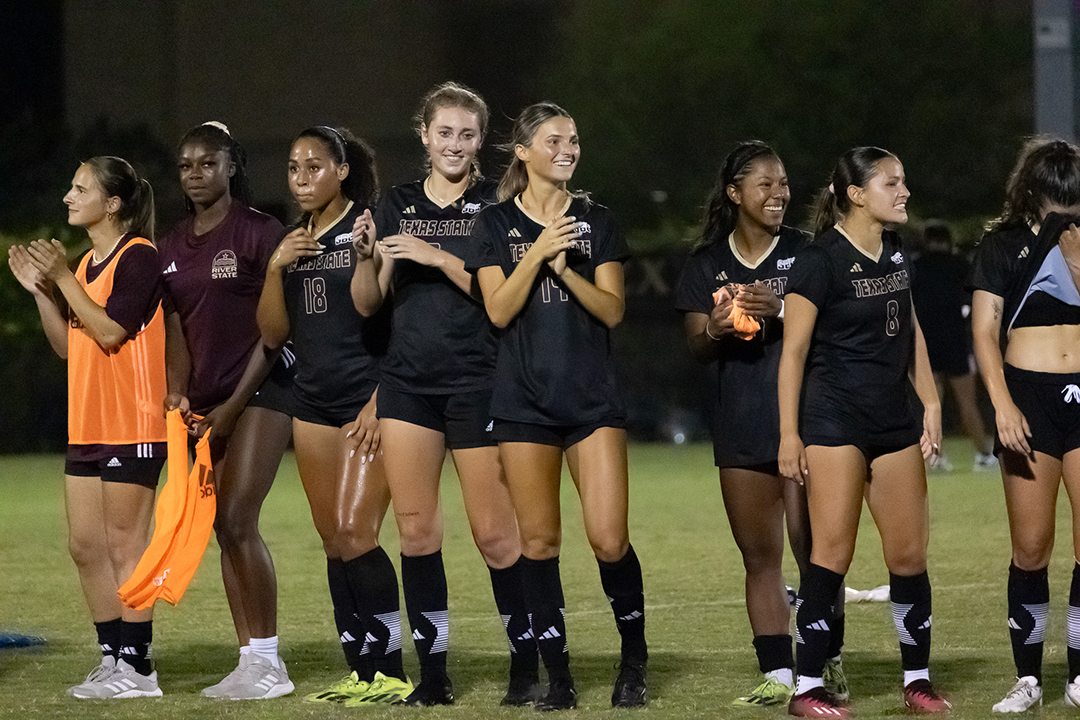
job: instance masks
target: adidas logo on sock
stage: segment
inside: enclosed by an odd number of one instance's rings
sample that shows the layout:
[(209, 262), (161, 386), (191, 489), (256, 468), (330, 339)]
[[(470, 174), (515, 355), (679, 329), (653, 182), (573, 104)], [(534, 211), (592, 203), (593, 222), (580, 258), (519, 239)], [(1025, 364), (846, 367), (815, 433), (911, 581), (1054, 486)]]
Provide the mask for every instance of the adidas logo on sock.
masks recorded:
[(167, 274), (177, 272), (178, 270), (174, 260), (161, 274)]
[(341, 643), (355, 642), (355, 638), (347, 631), (346, 631), (341, 634), (339, 639)]
[(410, 205), (402, 211), (402, 214), (414, 214), (416, 213), (415, 206), (411, 205)]
[(824, 620), (820, 620), (809, 625), (808, 628), (820, 631), (829, 631), (830, 628)]
[(1020, 630), (1022, 629), (1014, 619), (1010, 617), (1008, 620), (1008, 627), (1011, 629)]
[(365, 638), (365, 643), (370, 643), (377, 642), (378, 640), (375, 636), (370, 633), (366, 633)]
[(412, 638), (415, 640), (424, 640), (425, 638), (419, 630), (414, 630), (412, 634)]
[(117, 457), (114, 457), (107, 463), (107, 467), (121, 467), (122, 463), (118, 459)]
[(518, 238), (522, 237), (520, 231), (516, 228), (512, 228), (508, 233), (508, 237), (514, 237)]
[(635, 610), (629, 614), (625, 616), (619, 617), (618, 620), (623, 621), (629, 621), (634, 620), (638, 618), (643, 617), (643, 613), (639, 611)]
[(534, 638), (533, 632), (532, 632), (531, 628), (523, 634), (517, 638), (520, 641), (524, 641), (529, 640)]
[(850, 270), (850, 272), (863, 272), (861, 265), (857, 262), (855, 263), (854, 263)]
[(554, 626), (552, 626), (540, 636), (540, 639), (550, 640), (561, 637), (561, 635)]

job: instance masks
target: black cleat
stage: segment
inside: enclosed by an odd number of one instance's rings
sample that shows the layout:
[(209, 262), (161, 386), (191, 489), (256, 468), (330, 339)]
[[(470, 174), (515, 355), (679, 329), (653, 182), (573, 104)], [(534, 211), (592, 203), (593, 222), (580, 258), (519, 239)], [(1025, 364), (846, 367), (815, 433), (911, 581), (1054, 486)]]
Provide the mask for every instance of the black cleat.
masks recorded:
[(422, 680), (419, 684), (403, 701), (403, 705), (418, 707), (446, 705), (452, 705), (455, 701), (451, 682), (447, 676), (437, 680)]
[(642, 707), (646, 705), (648, 701), (646, 681), (647, 673), (647, 660), (623, 660), (619, 665), (619, 673), (615, 682), (611, 699), (613, 708), (627, 708)]
[(524, 707), (533, 705), (542, 697), (542, 689), (535, 674), (511, 676), (508, 689), (500, 705), (514, 707)]
[(572, 682), (568, 680), (552, 682), (546, 694), (534, 703), (536, 709), (543, 712), (574, 709), (577, 705), (576, 701), (577, 695)]

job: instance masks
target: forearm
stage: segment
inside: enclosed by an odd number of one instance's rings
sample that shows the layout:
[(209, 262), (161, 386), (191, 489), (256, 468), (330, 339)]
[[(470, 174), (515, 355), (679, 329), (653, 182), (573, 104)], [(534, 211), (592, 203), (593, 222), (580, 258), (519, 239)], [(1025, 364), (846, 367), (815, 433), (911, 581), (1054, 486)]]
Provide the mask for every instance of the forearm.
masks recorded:
[(365, 260), (358, 260), (351, 279), (350, 290), (355, 308), (363, 317), (371, 317), (380, 309), (384, 300), (384, 296), (379, 281), (378, 272), (374, 256)]
[(268, 269), (257, 309), (257, 322), (262, 338), (263, 343), (268, 347), (275, 350), (282, 348), (288, 339), (290, 330), (289, 321), (284, 295), (282, 271), (275, 269)]
[(45, 335), (50, 345), (59, 357), (66, 359), (68, 351), (68, 340), (69, 324), (52, 297), (44, 293), (34, 295), (34, 296)]
[(465, 270), (464, 261), (460, 258), (444, 251), (441, 251), (440, 263), (436, 266), (458, 287), (467, 294), (471, 294), (472, 290), (473, 279), (471, 274)]
[(178, 313), (170, 313), (166, 319), (166, 333), (165, 356), (167, 393), (183, 396), (187, 396), (191, 367), (190, 354), (182, 329)]
[(569, 268), (565, 269), (560, 279), (565, 288), (576, 297), (585, 309), (609, 328), (613, 328), (621, 322), (625, 311), (625, 302), (623, 298), (613, 293), (603, 290)]
[(687, 313), (684, 320), (684, 327), (690, 351), (694, 358), (704, 364), (716, 360), (720, 354), (720, 343), (709, 336), (707, 331), (709, 316), (702, 313)]
[(103, 348), (110, 351), (120, 346), (128, 336), (128, 332), (118, 323), (108, 316), (105, 309), (90, 298), (85, 289), (69, 271), (56, 280), (57, 289), (63, 294), (72, 312), (79, 320), (84, 331)]
[(799, 430), (799, 406), (806, 354), (806, 348), (791, 348), (785, 343), (782, 353), (778, 371), (778, 395), (780, 432), (781, 436), (798, 436)]
[(915, 352), (911, 379), (917, 395), (926, 409), (940, 408), (940, 403), (924, 337), (916, 319), (915, 326)]
[[(527, 255), (507, 278), (492, 291), (485, 293), (485, 308), (492, 323), (498, 327), (506, 327), (525, 305), (539, 270), (541, 264)], [(482, 272), (487, 268), (481, 268)]]
[(1004, 373), (1004, 361), (1000, 344), (1000, 333), (1002, 320), (1003, 302), (1002, 298), (977, 290), (973, 296), (972, 317), (973, 348), (980, 374), (993, 404), (996, 408), (1013, 403), (1005, 382)]

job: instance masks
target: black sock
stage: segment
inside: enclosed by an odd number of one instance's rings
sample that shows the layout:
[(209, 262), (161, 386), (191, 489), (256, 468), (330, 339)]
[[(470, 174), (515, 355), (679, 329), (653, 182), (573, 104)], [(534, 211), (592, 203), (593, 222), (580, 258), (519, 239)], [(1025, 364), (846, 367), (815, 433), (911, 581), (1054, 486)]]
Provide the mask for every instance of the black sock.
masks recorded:
[(783, 668), (791, 669), (794, 665), (792, 646), (792, 639), (790, 635), (763, 635), (754, 637), (753, 642), (758, 661), (760, 672), (765, 673)]
[(510, 674), (512, 678), (523, 677), (536, 681), (538, 672), (538, 648), (530, 625), (528, 613), (526, 609), (521, 574), (520, 559), (512, 565), (503, 569), (489, 568), (495, 601), (508, 637), (511, 655)]
[(421, 680), (441, 681), (446, 675), (449, 628), (446, 578), (441, 551), (421, 556), (401, 556), (402, 581), (407, 613), (421, 669)]
[(526, 607), (529, 612), (532, 629), (550, 682), (572, 682), (569, 667), (569, 656), (565, 625), (565, 605), (559, 570), (559, 557), (542, 560), (533, 560), (523, 556), (520, 560)]
[(1074, 564), (1070, 591), (1067, 621), (1067, 651), (1069, 671), (1069, 681), (1073, 682), (1080, 673), (1080, 564)]
[(373, 669), (391, 677), (406, 679), (402, 665), (400, 608), (397, 577), (392, 561), (380, 546), (343, 564), (348, 581), (365, 633), (364, 646)]
[(609, 600), (622, 641), (621, 654), (623, 659), (642, 661), (647, 659), (647, 648), (644, 630), (645, 623), (642, 573), (640, 564), (633, 547), (629, 546), (628, 550), (621, 560), (611, 563), (598, 560), (601, 582), (605, 593)]
[(844, 576), (812, 563), (801, 584), (796, 605), (796, 666), (798, 675), (816, 678), (822, 677), (831, 639), (831, 624), (834, 620), (834, 607), (839, 590), (843, 586)]
[[(826, 658), (831, 659), (840, 656), (843, 649), (845, 629), (845, 614), (840, 612), (834, 615), (830, 627), (830, 640)], [(838, 603), (834, 608), (838, 610), (844, 610)]]
[(890, 597), (894, 623), (899, 637), (903, 670), (908, 671), (927, 669), (930, 655), (932, 614), (931, 607), (931, 587), (927, 572), (912, 576), (902, 576), (890, 573)]
[(1041, 683), (1042, 658), (1049, 603), (1049, 589), (1047, 568), (1031, 571), (1024, 571), (1011, 564), (1009, 570), (1008, 591), (1008, 607), (1010, 635), (1018, 677), (1033, 676)]
[(350, 588), (344, 561), (339, 558), (327, 558), (327, 572), (329, 588), (334, 610), (335, 624), (347, 664), (351, 670), (356, 672), (361, 681), (371, 682), (374, 672), (369, 653), (366, 646), (364, 626), (358, 613), (355, 599)]
[(96, 630), (102, 656), (111, 656), (114, 660), (118, 659), (122, 640), (121, 637), (123, 622), (120, 617), (110, 621), (94, 623)]
[(141, 622), (123, 622), (121, 632), (121, 643), (119, 658), (131, 666), (141, 675), (148, 675), (153, 672), (152, 655), (152, 620)]

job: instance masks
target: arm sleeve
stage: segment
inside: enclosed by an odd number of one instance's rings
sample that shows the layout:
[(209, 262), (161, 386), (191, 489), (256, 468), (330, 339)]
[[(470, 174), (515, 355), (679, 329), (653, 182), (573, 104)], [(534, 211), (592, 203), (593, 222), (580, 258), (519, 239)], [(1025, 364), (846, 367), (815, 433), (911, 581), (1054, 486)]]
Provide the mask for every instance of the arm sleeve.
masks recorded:
[(695, 253), (689, 257), (679, 277), (675, 291), (675, 309), (684, 312), (696, 312), (710, 314), (714, 306), (712, 294), (718, 287), (717, 281), (711, 281), (704, 253)]
[(470, 236), (470, 248), (465, 258), (465, 268), (468, 272), (475, 273), (479, 268), (491, 266), (501, 266), (494, 244), (493, 214), (489, 211), (483, 209), (477, 217)]
[(792, 265), (790, 278), (786, 294), (798, 294), (808, 299), (820, 309), (828, 301), (832, 288), (832, 277), (828, 253), (820, 247), (809, 246), (797, 253)]
[(134, 335), (152, 318), (162, 295), (159, 260), (156, 249), (151, 246), (139, 244), (128, 249), (120, 256), (115, 273), (112, 291), (105, 305), (106, 314), (125, 329), (129, 335)]

